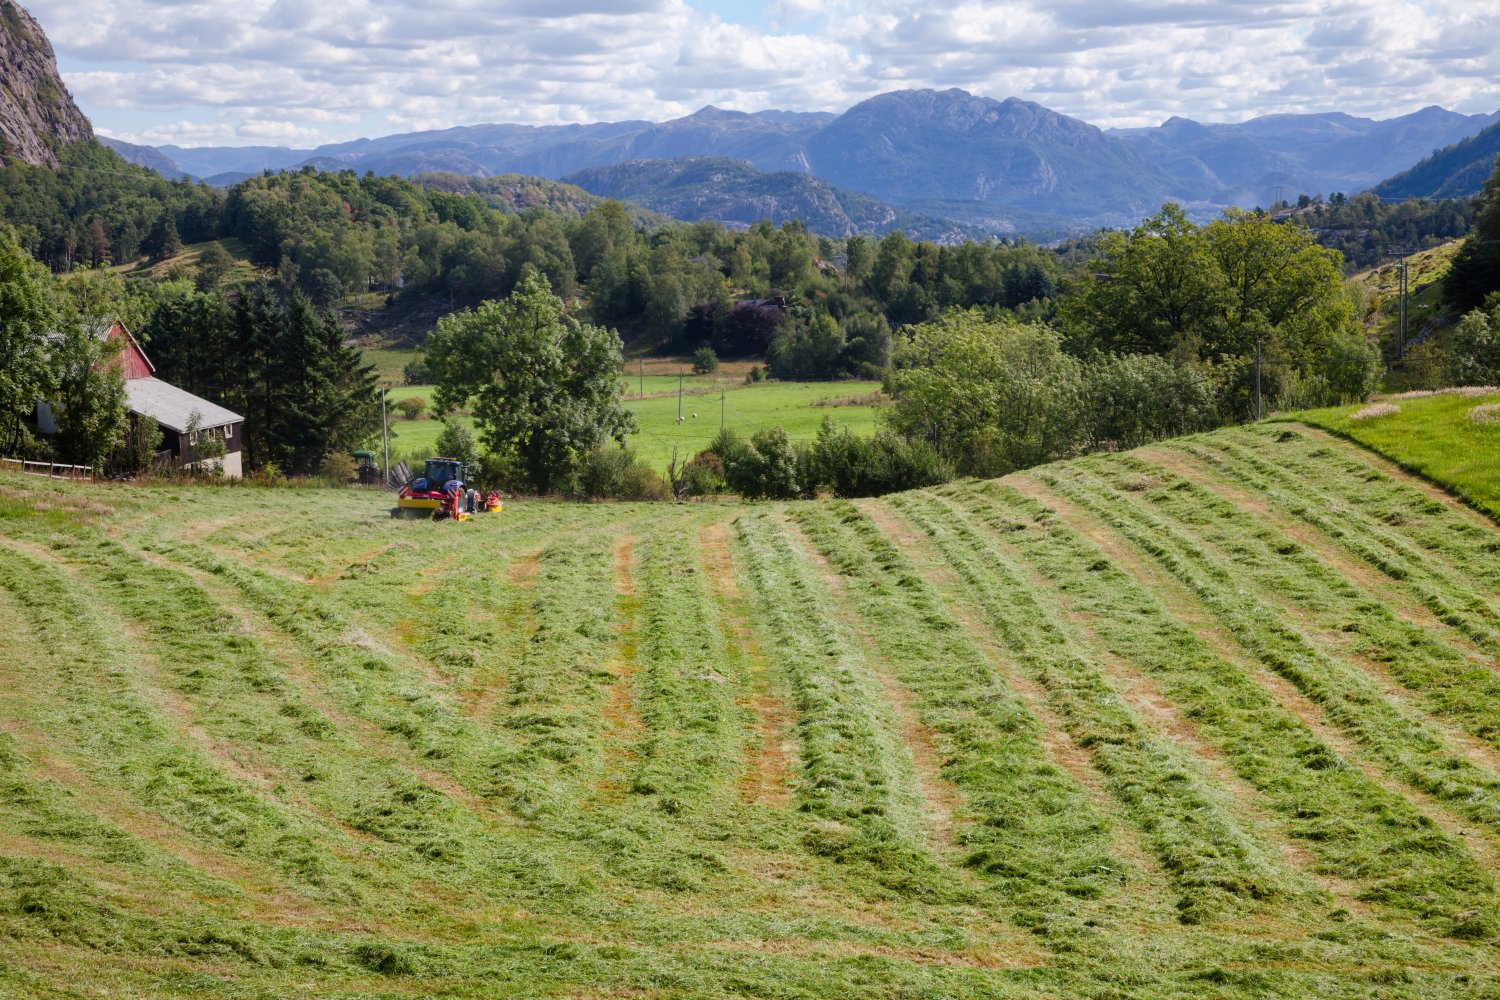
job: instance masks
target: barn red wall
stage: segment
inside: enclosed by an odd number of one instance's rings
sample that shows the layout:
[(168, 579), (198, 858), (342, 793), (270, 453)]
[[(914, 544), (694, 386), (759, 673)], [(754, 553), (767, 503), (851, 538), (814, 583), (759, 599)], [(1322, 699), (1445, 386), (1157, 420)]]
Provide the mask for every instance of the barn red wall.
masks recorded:
[(131, 336), (126, 331), (122, 324), (116, 323), (108, 333), (111, 338), (122, 343), (121, 359), (123, 363), (126, 380), (151, 377), (155, 371), (147, 358)]

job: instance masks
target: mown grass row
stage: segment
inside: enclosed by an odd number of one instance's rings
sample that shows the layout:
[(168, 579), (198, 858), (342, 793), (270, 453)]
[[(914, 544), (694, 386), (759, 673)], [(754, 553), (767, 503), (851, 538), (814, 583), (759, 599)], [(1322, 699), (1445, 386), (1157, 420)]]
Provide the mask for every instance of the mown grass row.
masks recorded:
[[(1267, 500), (1316, 529), (1412, 593), (1438, 619), (1462, 633), (1491, 655), (1500, 655), (1500, 608), (1494, 596), (1500, 589), (1500, 541), (1471, 514), (1454, 510), (1412, 484), (1398, 481), (1341, 447), (1312, 441), (1297, 431), (1283, 428), (1273, 437), (1265, 433), (1190, 439), (1177, 446), (1221, 475), (1265, 495)], [(1278, 456), (1276, 466), (1262, 459), (1256, 451), (1271, 449)]]
[[(954, 507), (944, 512), (936, 499), (927, 503), (932, 522), (972, 540), (1013, 551), (1070, 598), (1108, 649), (1148, 675), (1246, 782), (1258, 790), (1286, 836), (1306, 846), (1316, 860), (1315, 871), (1347, 881), (1362, 900), (1388, 906), (1434, 924), (1441, 933), (1480, 939), (1496, 933), (1500, 907), (1493, 879), (1468, 852), (1400, 796), (1386, 790), (1328, 746), (1254, 680), (1241, 665), (1226, 658), (1170, 612), (1164, 602), (1082, 536), (1059, 523), (1053, 512), (1003, 485), (954, 491)], [(1333, 919), (1347, 919), (1348, 914), (1334, 909)]]
[[(1400, 781), (1447, 802), (1453, 810), (1494, 830), (1500, 830), (1500, 778), (1471, 762), (1460, 749), (1412, 711), (1391, 701), (1379, 683), (1363, 670), (1318, 647), (1288, 621), (1283, 606), (1253, 589), (1255, 567), (1204, 545), (1153, 509), (1142, 492), (1110, 485), (1110, 470), (1087, 458), (1079, 462), (1034, 471), (1033, 476), (1135, 544), (1193, 592), (1245, 650), (1320, 705), (1328, 718), (1362, 745)], [(1305, 586), (1294, 582), (1294, 593)]]
[[(921, 724), (939, 735), (943, 777), (961, 791), (968, 817), (958, 816), (963, 864), (982, 874), (984, 883), (999, 890), (1013, 922), (1043, 934), (1056, 946), (1082, 934), (1098, 934), (1105, 908), (1081, 902), (1106, 898), (1127, 916), (1141, 916), (1123, 892), (1131, 884), (1139, 891), (1145, 872), (1113, 854), (1111, 823), (1092, 806), (1083, 787), (1048, 758), (1036, 720), (946, 608), (933, 588), (869, 518), (849, 503), (797, 507), (794, 519), (845, 581), (844, 601), (858, 611), (858, 627), (897, 682), (911, 691)], [(1103, 920), (1102, 927), (1113, 926), (1119, 915)]]
[[(232, 620), (219, 609), (214, 626), (197, 614), (211, 604), (186, 573), (135, 559), (105, 542), (99, 562), (70, 570), (89, 578), (73, 609), (85, 617), (122, 597), (112, 588), (124, 586), (188, 610), (173, 634), (149, 634), (151, 655), (199, 674), (205, 706), (238, 702), (244, 712), (272, 717), (254, 736), (271, 739), (260, 751), (270, 767), (300, 761), (305, 748), (320, 755), (321, 784), (350, 781), (363, 797), (376, 839), (350, 839), (312, 822), (314, 856), (355, 881), (355, 890), (328, 900), (357, 921), (408, 909), (422, 930), (404, 939), (272, 929), (188, 913), (178, 922), (117, 914), (107, 891), (55, 865), (21, 860), (0, 875), (0, 912), (24, 916), (28, 940), (68, 941), (90, 948), (215, 962), (249, 991), (257, 977), (295, 976), (374, 995), (382, 978), (427, 980), (443, 995), (492, 995), (496, 983), (505, 983), (509, 995), (537, 995), (570, 989), (648, 989), (704, 996), (743, 992), (761, 995), (837, 996), (875, 981), (914, 997), (1033, 995), (1033, 991), (976, 969), (917, 965), (865, 949), (951, 948), (956, 938), (924, 918), (910, 931), (860, 931), (790, 912), (696, 917), (697, 901), (676, 921), (662, 919), (649, 907), (639, 913), (564, 887), (542, 899), (514, 885), (508, 865), (495, 857), (501, 842), (523, 855), (542, 842), (518, 829), (487, 830), (464, 817), (451, 817), (444, 803), (421, 795), (392, 802), (378, 778), (386, 763), (405, 759), (389, 747), (345, 743), (341, 735), (303, 733), (293, 722), (285, 733), (255, 682), (296, 694), (299, 682), (280, 678), (253, 641), (232, 641), (233, 655), (214, 651)], [(680, 894), (697, 890), (670, 834), (688, 816), (673, 816), (658, 807), (659, 796), (639, 796), (656, 822), (645, 829), (640, 864), (631, 864), (625, 850), (612, 854), (588, 833), (585, 812), (561, 811), (555, 825), (575, 824), (572, 840), (589, 848), (581, 853), (554, 841), (529, 859), (544, 880), (552, 869), (590, 868), (615, 897), (630, 881), (644, 881)], [(642, 622), (659, 621), (665, 633), (677, 631), (672, 612), (698, 608), (701, 636), (714, 634), (713, 607), (700, 604), (704, 581), (670, 552), (659, 568), (650, 552), (639, 560)], [(107, 615), (93, 631), (71, 630), (79, 645), (59, 644), (38, 669), (49, 672), (73, 662), (89, 680), (102, 676), (139, 677), (140, 661), (118, 641), (122, 623)], [(277, 837), (276, 812), (284, 809), (288, 825), (343, 807), (299, 786), (288, 792), (240, 787), (234, 778), (222, 778), (223, 796), (241, 795), (262, 817), (249, 816), (249, 833)], [(112, 723), (122, 729), (123, 745), (140, 755), (172, 749), (181, 720), (157, 719), (157, 728), (142, 732), (112, 705), (73, 729), (55, 734), (66, 745), (87, 745)], [(45, 608), (53, 625), (75, 625), (71, 618), (58, 619), (59, 596), (80, 582), (23, 557), (9, 594), (24, 580), (38, 624)], [(783, 933), (809, 943), (777, 954), (708, 946), (705, 938), (755, 939)], [(458, 855), (413, 857), (399, 846), (432, 828), (457, 838)], [(233, 831), (221, 847), (227, 854), (276, 868), (277, 858)], [(475, 908), (464, 896), (494, 887), (495, 916), (472, 923), (487, 907)], [(648, 937), (652, 947), (579, 943), (568, 929), (592, 939)], [(350, 625), (325, 599), (317, 627), (337, 631)], [(193, 789), (200, 796), (218, 776), (216, 760), (204, 759)], [(78, 653), (84, 649), (115, 649), (122, 659), (107, 669)], [(727, 815), (715, 829), (700, 825), (698, 832), (730, 844), (737, 831)], [(219, 974), (196, 977), (185, 996), (224, 989)], [(259, 582), (289, 598), (304, 585), (263, 574)], [(173, 814), (164, 792), (138, 797), (147, 812)], [(132, 757), (119, 770), (140, 769), (143, 783), (159, 783), (156, 772)], [(432, 826), (422, 829), (406, 826), (401, 810), (409, 808)], [(671, 663), (669, 645), (686, 639), (664, 635), (655, 648)], [(690, 670), (698, 656), (685, 646), (675, 665)], [(602, 578), (613, 593), (613, 555), (604, 558)], [(470, 860), (483, 870), (483, 885), (470, 886)], [(738, 765), (733, 755), (714, 766), (730, 776)], [(357, 645), (346, 656), (378, 656), (380, 651)], [(386, 665), (394, 675), (410, 669), (398, 657)], [(173, 759), (174, 777), (188, 777), (181, 760)], [(56, 586), (37, 589), (50, 573), (57, 574)], [(292, 873), (286, 880), (318, 900)], [(607, 601), (604, 617), (612, 626), (616, 609)], [(136, 865), (135, 854), (117, 852), (122, 863)], [(559, 571), (559, 588), (578, 581)], [(600, 822), (621, 836), (626, 824)], [(263, 995), (284, 995), (285, 989), (267, 985)], [(99, 582), (102, 573), (118, 573), (120, 581)], [(243, 689), (230, 666), (243, 667)], [(519, 904), (533, 915), (509, 916)], [(43, 715), (28, 704), (24, 716)], [(380, 675), (385, 667), (358, 667)], [(605, 645), (618, 639), (611, 627)], [(537, 910), (552, 914), (538, 922)]]
[(1106, 480), (1127, 494), (1144, 494), (1154, 509), (1236, 566), (1243, 580), (1289, 608), (1314, 629), (1338, 639), (1319, 643), (1374, 664), (1415, 695), (1415, 702), (1430, 715), (1452, 720), (1472, 736), (1500, 745), (1500, 674), (1475, 660), (1431, 630), (1398, 614), (1395, 608), (1348, 579), (1319, 556), (1254, 515), (1195, 483), (1127, 455), (1111, 467)]
[(933, 861), (927, 851), (910, 758), (895, 732), (891, 711), (853, 636), (837, 624), (833, 597), (821, 583), (778, 515), (770, 511), (741, 514), (735, 523), (746, 578), (743, 582), (767, 651), (787, 680), (796, 713), (802, 772), (793, 789), (798, 808), (821, 820), (805, 837), (807, 849), (820, 856), (864, 864), (871, 875), (889, 886), (909, 889), (932, 885)]
[(983, 541), (937, 520), (931, 499), (921, 494), (904, 494), (890, 502), (922, 530), (965, 583), (967, 598), (981, 611), (1003, 647), (1021, 669), (1045, 689), (1049, 706), (1057, 713), (1075, 742), (1089, 751), (1107, 786), (1174, 882), (1180, 921), (1199, 923), (1316, 895), (1315, 888), (1289, 871), (1233, 813), (1223, 792), (1213, 789), (1205, 773), (1180, 745), (1154, 732), (1140, 720), (1102, 668), (1078, 630), (1053, 603), (1040, 594), (1022, 566)]
[(631, 769), (630, 792), (655, 798), (655, 808), (668, 815), (722, 811), (733, 806), (735, 780), (744, 766), (743, 751), (749, 723), (738, 703), (748, 683), (741, 658), (729, 647), (719, 609), (704, 567), (696, 531), (680, 530), (655, 536), (637, 548), (639, 563), (634, 579), (639, 602), (636, 651), (642, 668), (637, 676), (638, 710), (643, 731), (638, 747), (639, 760)]

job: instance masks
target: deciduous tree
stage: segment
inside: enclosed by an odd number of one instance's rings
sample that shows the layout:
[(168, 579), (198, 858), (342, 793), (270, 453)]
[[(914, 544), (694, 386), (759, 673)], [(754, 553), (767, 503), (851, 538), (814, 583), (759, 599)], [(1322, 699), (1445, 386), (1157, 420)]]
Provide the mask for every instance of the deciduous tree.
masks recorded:
[(529, 271), (509, 297), (444, 317), (426, 343), (426, 355), (437, 386), (435, 401), (440, 414), (471, 402), (482, 439), (489, 453), (515, 459), (533, 489), (549, 493), (566, 483), (580, 457), (607, 439), (623, 440), (636, 426), (634, 417), (619, 401), (619, 382), (624, 350), (617, 332), (574, 320), (540, 274)]

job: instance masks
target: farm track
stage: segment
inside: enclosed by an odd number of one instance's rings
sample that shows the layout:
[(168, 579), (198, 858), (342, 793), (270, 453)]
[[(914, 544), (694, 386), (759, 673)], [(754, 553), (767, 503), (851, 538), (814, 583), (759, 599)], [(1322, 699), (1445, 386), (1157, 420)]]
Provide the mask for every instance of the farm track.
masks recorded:
[(0, 674), (0, 995), (490, 996), (502, 982), (525, 996), (1053, 997), (1486, 996), (1500, 985), (1500, 527), (1355, 446), (1302, 426), (1266, 424), (1033, 470), (1019, 476), (853, 503), (676, 506), (525, 504), (459, 526), (390, 521), (376, 504), (327, 505), (297, 491), (218, 490), (167, 520), (154, 513), (164, 491), (76, 486), (77, 503), (0, 484), (0, 627), (18, 650)]

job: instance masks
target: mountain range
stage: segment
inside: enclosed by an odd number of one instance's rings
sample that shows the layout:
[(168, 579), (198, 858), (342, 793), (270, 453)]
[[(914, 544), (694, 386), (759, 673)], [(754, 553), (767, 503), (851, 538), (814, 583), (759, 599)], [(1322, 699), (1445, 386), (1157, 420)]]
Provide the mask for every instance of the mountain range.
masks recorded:
[(1451, 198), (1468, 197), (1476, 194), (1495, 169), (1500, 152), (1500, 122), (1486, 128), (1477, 134), (1435, 152), (1412, 167), (1376, 186), (1373, 190), (1385, 200), (1403, 200), (1407, 198)]
[(747, 221), (759, 211), (772, 218), (809, 208), (822, 232), (881, 231), (901, 216), (992, 234), (1129, 225), (1167, 200), (1180, 201), (1197, 215), (1213, 215), (1226, 206), (1268, 205), (1280, 195), (1363, 191), (1411, 167), (1425, 156), (1500, 123), (1500, 115), (1463, 115), (1434, 106), (1384, 121), (1336, 113), (1265, 116), (1236, 124), (1201, 123), (1177, 116), (1150, 128), (1103, 129), (1017, 97), (999, 101), (954, 89), (900, 91), (879, 95), (838, 114), (773, 111), (746, 113), (710, 107), (667, 122), (630, 121), (554, 126), (490, 124), (387, 136), (304, 149), (272, 147), (142, 147), (110, 142), (127, 160), (224, 184), (261, 171), (304, 166), (403, 175), (443, 172), (483, 177), (509, 172), (570, 181), (597, 195), (642, 198), (644, 206), (678, 217)]

